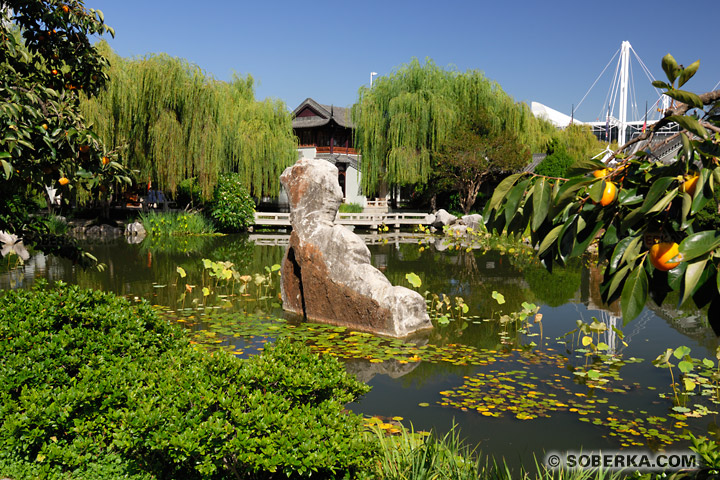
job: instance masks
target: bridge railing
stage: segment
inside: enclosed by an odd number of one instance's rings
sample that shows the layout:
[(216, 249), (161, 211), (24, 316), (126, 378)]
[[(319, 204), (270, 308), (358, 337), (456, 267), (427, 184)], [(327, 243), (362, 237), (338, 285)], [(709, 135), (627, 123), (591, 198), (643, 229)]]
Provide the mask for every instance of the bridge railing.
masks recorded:
[[(430, 220), (430, 215), (425, 213), (405, 212), (403, 213), (338, 213), (335, 219), (335, 223), (344, 225), (367, 226), (375, 228), (381, 225), (393, 226), (398, 228), (402, 225), (428, 225)], [(255, 225), (276, 226), (290, 226), (289, 213), (275, 212), (255, 212)]]

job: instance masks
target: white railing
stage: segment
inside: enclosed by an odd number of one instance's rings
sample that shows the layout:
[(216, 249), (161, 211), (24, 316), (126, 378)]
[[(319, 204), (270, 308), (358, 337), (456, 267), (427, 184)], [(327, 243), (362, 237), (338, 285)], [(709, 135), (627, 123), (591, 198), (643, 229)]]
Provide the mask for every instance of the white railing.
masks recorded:
[[(427, 236), (423, 234), (394, 232), (383, 234), (374, 233), (368, 234), (359, 234), (358, 236), (368, 245), (397, 244), (411, 243), (415, 244)], [(266, 234), (250, 234), (249, 239), (257, 245), (286, 246), (290, 238), (288, 234)]]
[[(389, 227), (399, 228), (403, 225), (429, 225), (430, 215), (425, 213), (338, 213), (335, 219), (335, 223), (344, 225), (367, 226), (374, 228), (384, 224)], [(271, 212), (255, 212), (255, 225), (278, 226), (290, 226), (289, 213)]]

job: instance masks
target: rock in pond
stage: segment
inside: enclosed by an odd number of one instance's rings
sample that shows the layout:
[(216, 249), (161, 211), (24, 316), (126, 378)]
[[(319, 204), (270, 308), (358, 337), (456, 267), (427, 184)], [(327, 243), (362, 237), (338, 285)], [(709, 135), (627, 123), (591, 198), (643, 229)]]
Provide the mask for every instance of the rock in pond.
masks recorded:
[(284, 309), (302, 315), (309, 320), (344, 326), (352, 329), (395, 337), (404, 337), (418, 331), (432, 328), (423, 298), (419, 293), (401, 286), (393, 286), (385, 276), (370, 263), (370, 253), (363, 240), (345, 227), (333, 222), (342, 199), (342, 192), (339, 185), (337, 167), (324, 160), (301, 159), (283, 172), (280, 179), (288, 194), (291, 209), (290, 218), (292, 229), (288, 247), (283, 260), (281, 289)]

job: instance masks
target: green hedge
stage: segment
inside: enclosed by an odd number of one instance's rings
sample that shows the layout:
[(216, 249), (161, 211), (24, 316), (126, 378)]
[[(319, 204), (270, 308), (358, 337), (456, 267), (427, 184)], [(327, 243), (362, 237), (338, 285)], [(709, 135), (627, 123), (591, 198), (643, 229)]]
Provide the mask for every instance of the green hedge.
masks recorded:
[(338, 361), (313, 354), (304, 346), (283, 341), (267, 348), (263, 354), (243, 361), (222, 352), (211, 354), (194, 349), (181, 329), (158, 318), (147, 304), (134, 305), (111, 294), (60, 284), (52, 289), (43, 284), (31, 291), (11, 291), (0, 295), (0, 424), (0, 478), (51, 478), (216, 479), (225, 478), (349, 477), (366, 468), (377, 447), (363, 435), (360, 417), (344, 412), (344, 404), (365, 393), (369, 388), (348, 375)]

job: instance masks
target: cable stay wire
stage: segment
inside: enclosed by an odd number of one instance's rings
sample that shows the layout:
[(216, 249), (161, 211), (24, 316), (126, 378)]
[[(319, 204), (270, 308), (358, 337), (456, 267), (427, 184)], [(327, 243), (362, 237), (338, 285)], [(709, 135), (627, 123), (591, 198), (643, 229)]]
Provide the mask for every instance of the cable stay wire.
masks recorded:
[(607, 115), (610, 118), (615, 110), (615, 105), (617, 101), (620, 88), (621, 81), (619, 77), (621, 62), (619, 59), (616, 68), (614, 77), (610, 87), (612, 92), (610, 96), (610, 100), (608, 104), (609, 105)]
[(600, 74), (595, 80), (591, 86), (582, 98), (575, 109), (575, 111), (577, 111), (587, 96), (605, 72), (614, 59), (618, 54), (620, 51), (620, 49), (618, 49), (607, 64)]
[(658, 97), (651, 108), (650, 106), (650, 111), (657, 113), (655, 107), (661, 100), (664, 94), (656, 87), (651, 83), (656, 80), (652, 73), (631, 45), (630, 48), (633, 54), (640, 65), (646, 76), (649, 80)]

